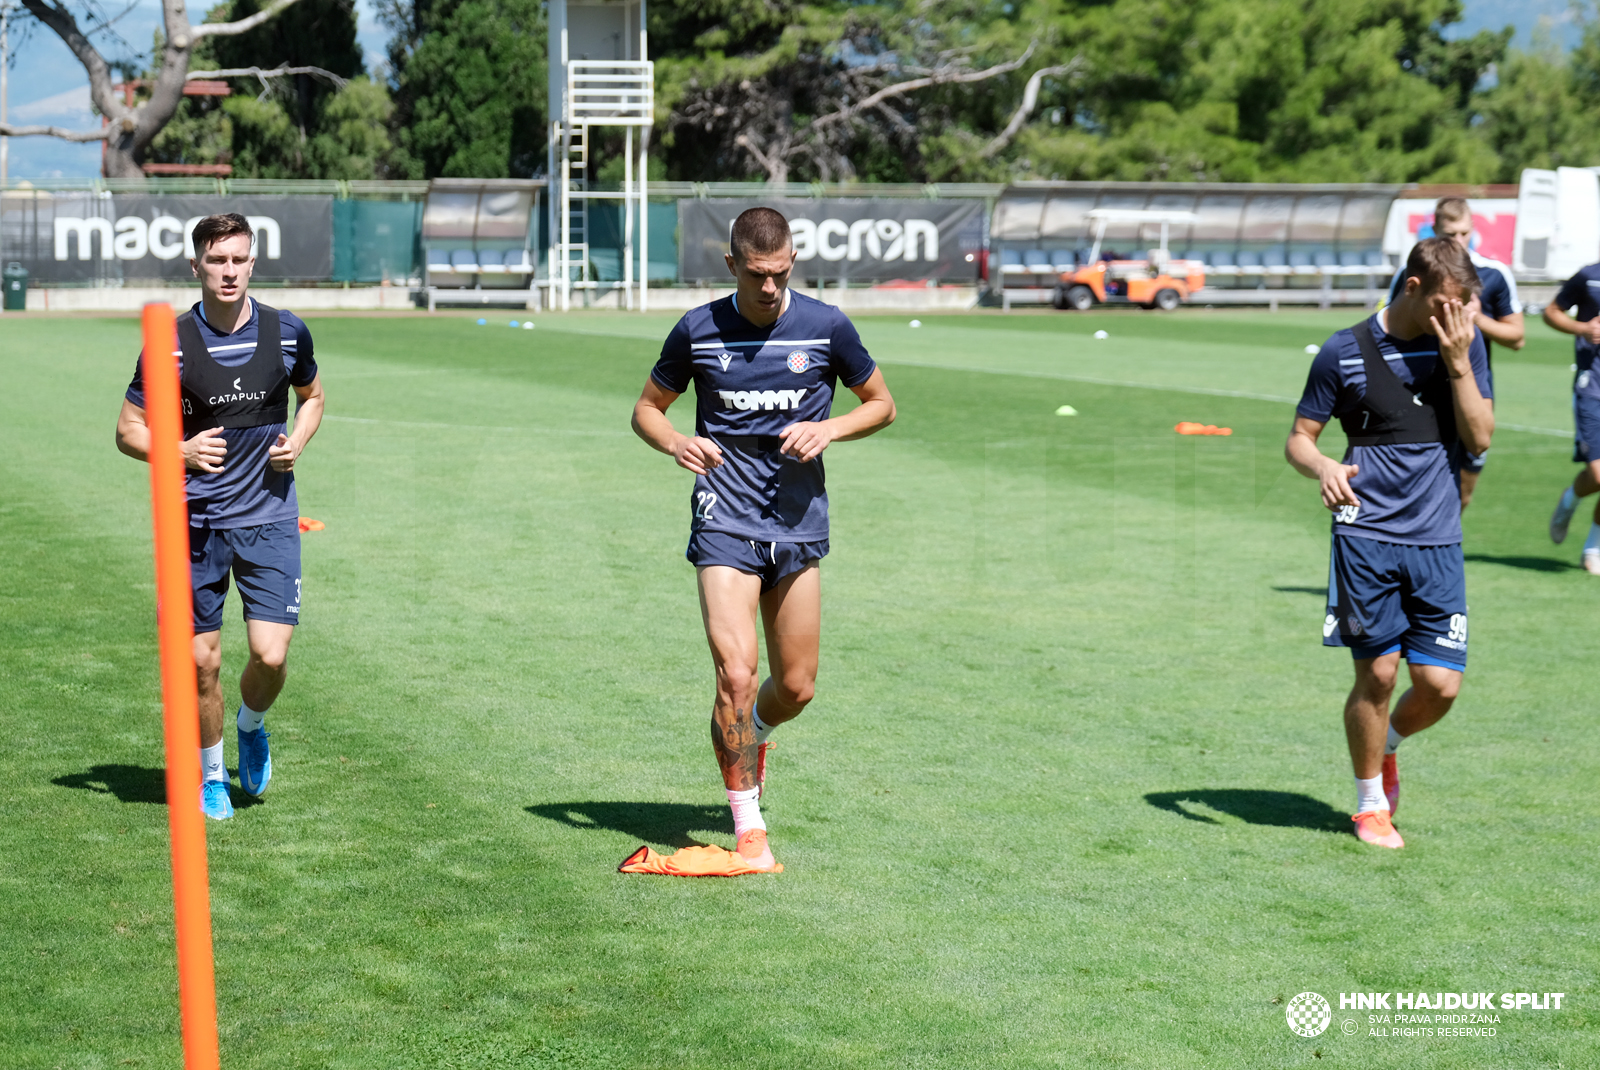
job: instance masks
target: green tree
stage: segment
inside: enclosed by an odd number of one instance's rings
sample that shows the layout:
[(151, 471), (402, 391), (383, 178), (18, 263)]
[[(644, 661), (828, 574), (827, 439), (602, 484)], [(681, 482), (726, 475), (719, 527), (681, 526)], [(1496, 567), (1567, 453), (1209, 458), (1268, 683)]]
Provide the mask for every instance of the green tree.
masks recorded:
[(1600, 132), (1593, 118), (1600, 112), (1600, 23), (1589, 17), (1584, 26), (1580, 45), (1567, 57), (1549, 40), (1536, 40), (1533, 49), (1513, 52), (1498, 68), (1498, 83), (1481, 95), (1479, 136), (1496, 153), (1499, 163), (1495, 179), (1504, 182), (1518, 182), (1521, 169), (1600, 165)]
[(398, 0), (381, 9), (386, 24), (396, 33), (389, 46), (396, 98), (393, 127), (397, 144), (395, 170), (409, 177), (527, 177), (544, 168), (546, 137), (546, 21), (539, 0)]
[[(387, 176), (393, 149), (388, 126), (393, 110), (387, 87), (362, 75), (362, 58), (356, 43), (356, 15), (353, 0), (302, 0), (276, 20), (236, 37), (204, 40), (192, 60), (196, 70), (287, 67), (316, 68), (322, 73), (304, 73), (262, 81), (254, 76), (229, 76), (233, 96), (185, 98), (171, 122), (152, 145), (151, 158), (165, 163), (232, 163), (236, 177), (367, 179)], [(236, 0), (211, 9), (207, 21), (247, 18), (260, 6), (260, 0)]]
[(297, 114), (278, 99), (237, 95), (226, 99), (221, 107), (233, 130), (235, 175), (242, 177), (283, 178), (364, 179), (384, 177), (392, 148), (387, 123), (394, 109), (384, 86), (361, 75), (319, 101), (308, 129), (296, 122)]
[[(1484, 180), (1497, 168), (1495, 154), (1472, 129), (1475, 86), (1505, 52), (1509, 30), (1447, 41), (1442, 32), (1461, 17), (1460, 0), (1025, 0), (1014, 3), (933, 3), (891, 0), (870, 5), (703, 0), (652, 8), (652, 31), (670, 172), (680, 178), (773, 175), (772, 157), (798, 136), (808, 151), (791, 151), (796, 178), (859, 177), (890, 180), (1047, 178), (1204, 180), (1305, 179), (1357, 181)], [(823, 139), (823, 121), (883, 86), (911, 83), (944, 64), (981, 68), (1021, 55), (1031, 46), (1025, 66), (979, 85), (947, 78), (835, 122)], [(1036, 106), (1022, 109), (1025, 87), (1040, 74)]]

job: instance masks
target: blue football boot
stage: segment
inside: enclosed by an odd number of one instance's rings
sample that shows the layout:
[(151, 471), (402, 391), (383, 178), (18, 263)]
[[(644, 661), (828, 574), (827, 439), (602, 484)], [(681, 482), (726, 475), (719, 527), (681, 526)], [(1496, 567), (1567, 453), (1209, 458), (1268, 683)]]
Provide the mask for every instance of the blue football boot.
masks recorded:
[(225, 820), (235, 815), (229, 792), (228, 782), (221, 780), (209, 780), (202, 783), (200, 794), (200, 810), (208, 817), (214, 820)]
[(254, 731), (238, 730), (239, 756), (239, 777), (243, 790), (252, 797), (260, 797), (268, 787), (272, 770), (269, 746), (267, 742), (269, 735), (263, 727)]

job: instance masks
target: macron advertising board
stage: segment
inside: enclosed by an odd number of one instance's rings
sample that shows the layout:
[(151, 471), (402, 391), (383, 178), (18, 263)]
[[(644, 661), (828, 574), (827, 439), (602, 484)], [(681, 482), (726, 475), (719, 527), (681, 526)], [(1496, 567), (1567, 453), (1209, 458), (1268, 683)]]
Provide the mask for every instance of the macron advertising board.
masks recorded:
[(209, 214), (236, 212), (247, 217), (256, 232), (256, 280), (329, 280), (333, 270), (332, 196), (179, 195), (9, 192), (0, 201), (0, 260), (20, 263), (29, 270), (33, 284), (176, 280), (191, 278), (188, 260), (193, 257), (192, 226)]
[(774, 208), (789, 220), (796, 252), (795, 274), (804, 280), (879, 282), (894, 280), (976, 282), (984, 234), (985, 204), (979, 200), (844, 199), (782, 199), (710, 198), (679, 200), (680, 279), (723, 281), (730, 277), (724, 258), (733, 221), (746, 209), (759, 206)]

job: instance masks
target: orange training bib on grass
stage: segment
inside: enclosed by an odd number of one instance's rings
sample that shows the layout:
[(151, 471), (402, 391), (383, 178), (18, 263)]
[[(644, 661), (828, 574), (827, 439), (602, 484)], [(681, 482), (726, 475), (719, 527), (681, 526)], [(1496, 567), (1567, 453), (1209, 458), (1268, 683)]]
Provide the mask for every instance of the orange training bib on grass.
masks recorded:
[(325, 529), (325, 524), (317, 520), (305, 517), (299, 517), (298, 525), (301, 532), (319, 531)]
[(1204, 425), (1192, 422), (1180, 422), (1174, 426), (1175, 432), (1181, 435), (1212, 435), (1229, 436), (1233, 433), (1231, 428), (1217, 426), (1208, 424)]
[(781, 872), (783, 868), (779, 863), (770, 871), (752, 868), (740, 854), (714, 845), (683, 847), (670, 856), (662, 856), (647, 846), (642, 846), (619, 865), (619, 872), (694, 877), (698, 876), (727, 877), (764, 872)]

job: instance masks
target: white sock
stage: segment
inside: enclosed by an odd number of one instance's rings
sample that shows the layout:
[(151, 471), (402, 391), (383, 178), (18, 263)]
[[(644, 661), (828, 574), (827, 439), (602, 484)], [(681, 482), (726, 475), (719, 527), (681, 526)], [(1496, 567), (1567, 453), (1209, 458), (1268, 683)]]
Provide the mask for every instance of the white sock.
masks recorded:
[(1388, 736), (1385, 748), (1384, 755), (1392, 755), (1396, 753), (1398, 747), (1405, 737), (1401, 735), (1396, 731), (1391, 723), (1388, 728)]
[(202, 781), (228, 781), (228, 776), (224, 761), (223, 742), (220, 741), (213, 746), (200, 748), (200, 760), (202, 768)]
[(1379, 810), (1388, 811), (1389, 807), (1382, 785), (1382, 774), (1367, 780), (1355, 778), (1358, 800), (1356, 813), (1364, 813)]
[(759, 788), (752, 788), (745, 791), (726, 789), (726, 794), (733, 814), (736, 838), (751, 829), (766, 829), (759, 807)]
[(1583, 554), (1600, 554), (1600, 524), (1591, 523), (1590, 530), (1583, 549)]
[(752, 720), (756, 733), (757, 745), (766, 743), (769, 735), (777, 726), (767, 725), (760, 717), (757, 709), (753, 705), (752, 712)]
[(240, 731), (253, 732), (262, 728), (266, 711), (254, 711), (246, 704), (241, 702), (236, 721), (237, 726)]

